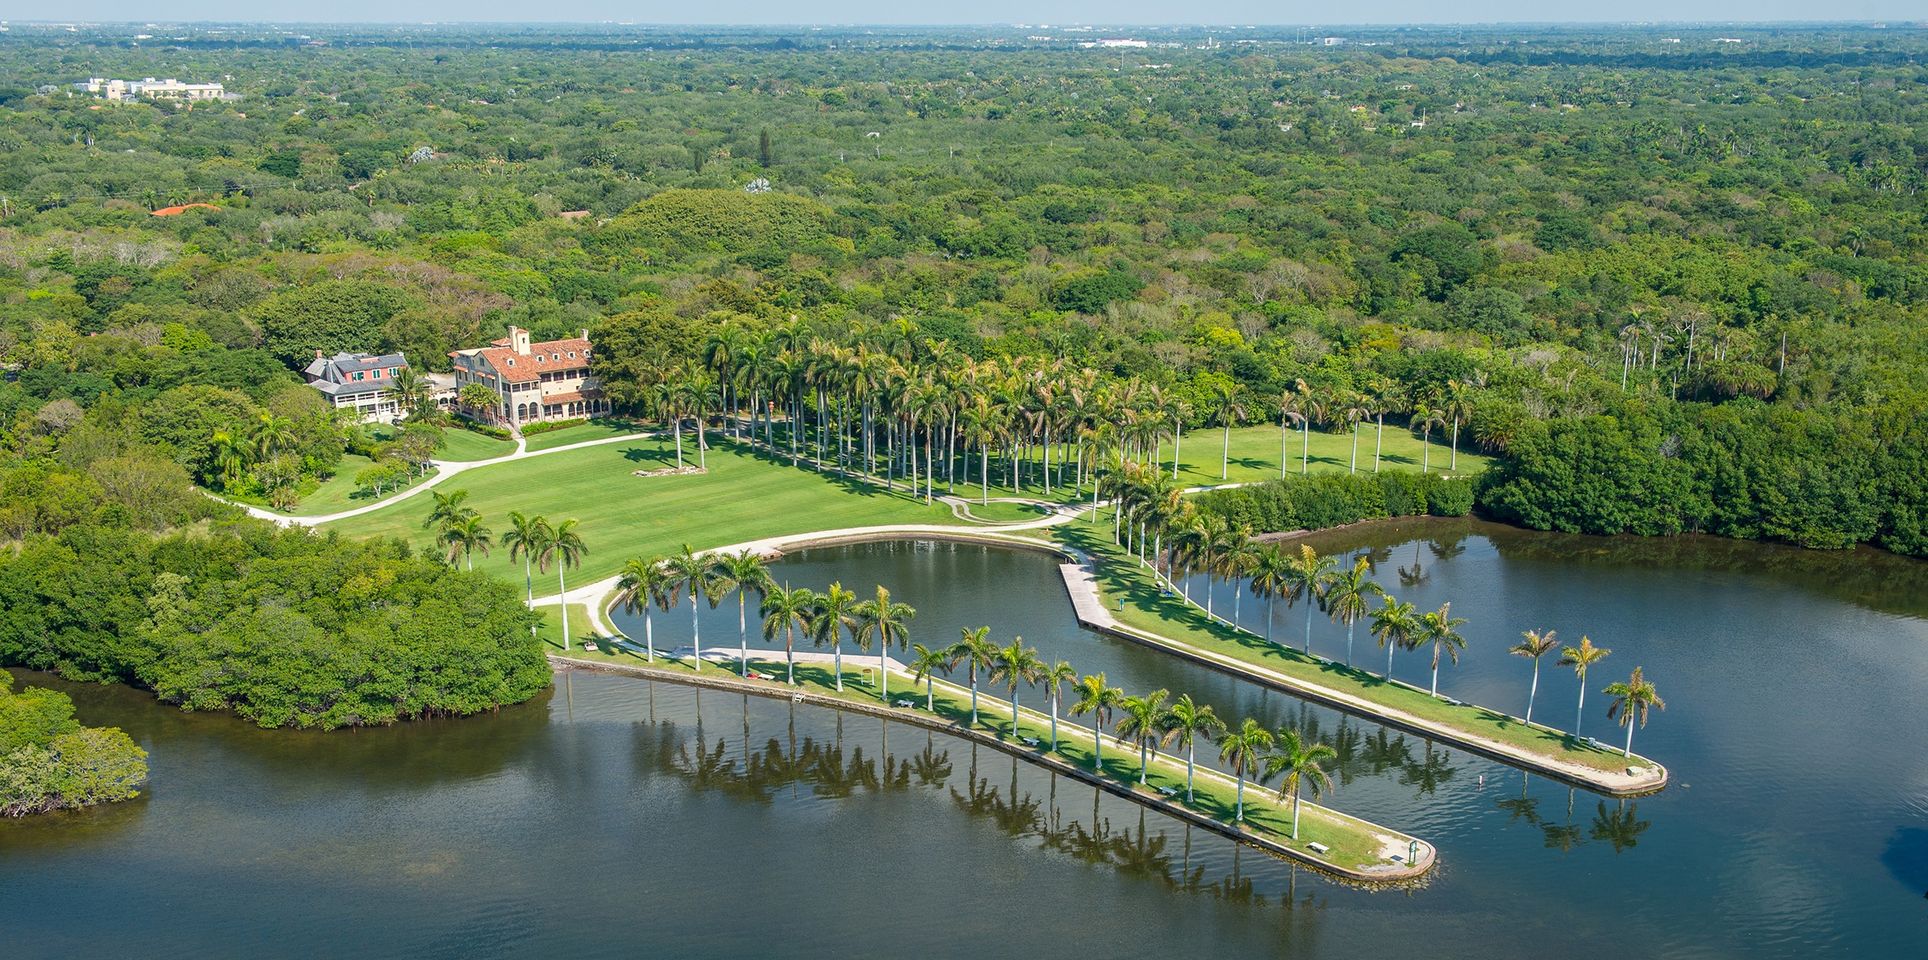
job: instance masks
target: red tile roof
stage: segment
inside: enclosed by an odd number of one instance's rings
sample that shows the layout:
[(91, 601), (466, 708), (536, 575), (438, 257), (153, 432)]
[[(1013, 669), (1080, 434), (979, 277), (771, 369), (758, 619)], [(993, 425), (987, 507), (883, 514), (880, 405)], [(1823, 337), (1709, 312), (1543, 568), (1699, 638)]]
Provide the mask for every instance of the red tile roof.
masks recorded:
[[(490, 346), (475, 351), (495, 372), (503, 382), (518, 383), (537, 381), (541, 372), (588, 368), (591, 345), (588, 340), (578, 337), (530, 344), (530, 355), (519, 354), (510, 348), (509, 338), (496, 339)], [(507, 362), (511, 359), (518, 361), (512, 366)]]
[(545, 404), (558, 404), (582, 401), (586, 399), (584, 394), (580, 392), (566, 392), (544, 396), (540, 401)]
[(200, 209), (217, 210), (221, 208), (211, 204), (195, 202), (182, 205), (170, 206), (153, 210), (150, 216), (161, 217), (166, 217), (179, 215), (190, 209)]

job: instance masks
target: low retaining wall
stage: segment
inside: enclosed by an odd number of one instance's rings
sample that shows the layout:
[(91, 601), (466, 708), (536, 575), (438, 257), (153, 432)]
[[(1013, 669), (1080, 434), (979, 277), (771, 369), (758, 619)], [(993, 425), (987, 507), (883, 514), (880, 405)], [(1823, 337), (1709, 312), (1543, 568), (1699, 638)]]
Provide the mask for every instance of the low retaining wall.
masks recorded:
[(1060, 567), (1066, 589), (1081, 624), (1096, 631), (1149, 646), (1198, 664), (1277, 689), (1290, 695), (1415, 734), (1448, 743), (1460, 749), (1574, 785), (1613, 796), (1641, 796), (1663, 789), (1669, 776), (1665, 767), (1655, 763), (1648, 767), (1649, 775), (1643, 778), (1591, 776), (1583, 769), (1547, 762), (1527, 751), (1514, 751), (1408, 715), (1381, 712), (1363, 700), (1276, 673), (1229, 661), (1192, 645), (1118, 622), (1107, 608), (1086, 567), (1067, 562)]
[(794, 688), (746, 680), (731, 674), (708, 675), (678, 672), (644, 665), (613, 664), (549, 654), (550, 663), (575, 668), (622, 674), (681, 684), (734, 691), (774, 699), (784, 699), (896, 720), (977, 742), (1128, 799), (1165, 814), (1283, 858), (1294, 860), (1339, 879), (1373, 886), (1410, 883), (1424, 877), (1437, 863), (1437, 852), (1431, 844), (1419, 839), (1420, 856), (1417, 863), (1371, 872), (1344, 867), (1321, 860), (1308, 851), (1299, 850), (1104, 777), (1039, 750), (1035, 750), (916, 711), (851, 701)]

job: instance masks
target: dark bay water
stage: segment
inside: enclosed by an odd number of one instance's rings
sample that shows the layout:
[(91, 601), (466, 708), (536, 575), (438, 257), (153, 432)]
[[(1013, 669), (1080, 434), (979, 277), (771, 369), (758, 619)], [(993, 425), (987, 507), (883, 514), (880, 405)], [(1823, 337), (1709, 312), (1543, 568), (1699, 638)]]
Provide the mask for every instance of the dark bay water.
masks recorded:
[[(1524, 627), (1551, 628), (1614, 648), (1591, 687), (1644, 664), (1670, 705), (1635, 740), (1675, 774), (1666, 793), (1621, 804), (1318, 708), (1077, 628), (1049, 558), (968, 545), (892, 543), (808, 551), (778, 564), (778, 578), (818, 588), (837, 578), (863, 595), (877, 582), (919, 608), (912, 637), (931, 645), (984, 623), (1137, 693), (1158, 685), (1215, 704), (1223, 714), (1313, 725), (1342, 748), (1337, 806), (1438, 843), (1443, 867), (1423, 889), (1359, 891), (1257, 855), (959, 740), (827, 710), (594, 674), (565, 674), (545, 700), (484, 718), (330, 735), (275, 733), (158, 707), (133, 690), (70, 686), (86, 722), (123, 725), (154, 753), (154, 787), (143, 801), (73, 817), (0, 824), (0, 926), (10, 956), (447, 955), (863, 956), (1086, 952), (1067, 936), (1095, 923), (1111, 955), (1353, 956), (1398, 951), (1448, 957), (1917, 956), (1928, 920), (1928, 735), (1919, 720), (1928, 682), (1927, 565), (1872, 553), (1820, 554), (1714, 541), (1631, 542), (1546, 536), (1475, 523), (1430, 523), (1326, 535), (1321, 550), (1374, 552), (1381, 581), (1424, 608), (1451, 598), (1472, 643), (1441, 689), (1502, 708), (1523, 708), (1529, 667), (1503, 651)], [(1538, 711), (1571, 723), (1573, 679), (1546, 662)], [(736, 644), (734, 601), (702, 614), (705, 646)], [(656, 615), (659, 644), (688, 640), (688, 609)], [(1341, 654), (1343, 630), (1315, 620), (1314, 649)], [(1603, 699), (1589, 693), (1587, 729), (1606, 737)], [(1400, 676), (1423, 681), (1423, 655), (1401, 654)], [(1416, 549), (1425, 580), (1402, 589), (1395, 567), (1411, 568)], [(1280, 636), (1297, 636), (1302, 612), (1278, 610)], [(1240, 613), (1260, 630), (1262, 608), (1247, 596)]]

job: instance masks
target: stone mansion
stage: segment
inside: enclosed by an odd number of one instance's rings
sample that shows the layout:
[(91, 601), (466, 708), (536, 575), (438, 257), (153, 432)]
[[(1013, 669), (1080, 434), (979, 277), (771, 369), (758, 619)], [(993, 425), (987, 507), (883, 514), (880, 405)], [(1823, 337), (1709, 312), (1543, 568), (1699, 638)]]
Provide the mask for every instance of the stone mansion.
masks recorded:
[(481, 384), (495, 393), (500, 401), (488, 418), (511, 426), (601, 415), (610, 410), (598, 379), (591, 372), (592, 347), (585, 329), (580, 337), (532, 343), (528, 331), (511, 325), (508, 337), (493, 341), (488, 347), (451, 351), (457, 395), (469, 383)]

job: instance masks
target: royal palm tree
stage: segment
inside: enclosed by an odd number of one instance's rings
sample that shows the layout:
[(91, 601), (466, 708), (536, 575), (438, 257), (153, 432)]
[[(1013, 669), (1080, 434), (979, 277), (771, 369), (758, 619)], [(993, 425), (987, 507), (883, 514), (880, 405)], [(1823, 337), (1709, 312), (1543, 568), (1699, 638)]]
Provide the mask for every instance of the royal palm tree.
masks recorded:
[(1356, 622), (1367, 615), (1369, 598), (1373, 595), (1382, 592), (1376, 583), (1367, 578), (1371, 568), (1369, 559), (1361, 555), (1350, 569), (1335, 572), (1328, 578), (1324, 593), (1325, 607), (1329, 617), (1345, 624), (1347, 629), (1346, 665), (1351, 666)]
[(720, 555), (713, 564), (710, 575), (710, 589), (713, 595), (724, 596), (735, 593), (739, 603), (739, 630), (740, 652), (739, 674), (747, 677), (747, 595), (751, 592), (757, 593), (760, 601), (773, 585), (766, 561), (753, 550), (746, 550), (735, 553)]
[(1121, 715), (1117, 727), (1120, 738), (1129, 742), (1135, 742), (1140, 748), (1140, 768), (1138, 784), (1143, 787), (1147, 781), (1150, 744), (1160, 737), (1165, 719), (1165, 701), (1169, 696), (1169, 690), (1159, 689), (1143, 696), (1126, 696), (1120, 703)]
[(926, 710), (934, 713), (934, 674), (941, 671), (947, 674), (956, 665), (955, 646), (946, 646), (934, 650), (913, 642), (910, 666), (914, 682), (924, 682), (926, 686), (927, 701)]
[(1243, 791), (1246, 772), (1257, 768), (1274, 743), (1274, 736), (1256, 720), (1248, 717), (1244, 719), (1237, 729), (1226, 732), (1219, 739), (1221, 761), (1232, 765), (1235, 776), (1235, 823), (1243, 823)]
[(1444, 651), (1456, 665), (1459, 653), (1466, 645), (1466, 639), (1456, 630), (1467, 620), (1450, 616), (1450, 603), (1445, 603), (1439, 610), (1420, 615), (1418, 637), (1420, 644), (1431, 644), (1433, 648), (1431, 694), (1437, 697), (1437, 682), (1441, 655)]
[(975, 727), (978, 723), (978, 679), (980, 669), (987, 670), (993, 666), (998, 654), (998, 648), (988, 640), (989, 626), (982, 626), (975, 629), (960, 629), (960, 640), (950, 648), (954, 662), (967, 666), (971, 700), (971, 726)]
[(1644, 677), (1643, 668), (1636, 665), (1628, 681), (1614, 683), (1605, 688), (1604, 693), (1614, 700), (1609, 706), (1608, 717), (1627, 727), (1627, 735), (1622, 757), (1631, 757), (1631, 744), (1635, 726), (1644, 727), (1650, 708), (1664, 710), (1666, 703), (1658, 696), (1654, 685)]
[(1413, 603), (1398, 600), (1389, 594), (1381, 592), (1382, 606), (1370, 614), (1373, 624), (1372, 633), (1387, 652), (1387, 663), (1385, 677), (1390, 682), (1394, 649), (1414, 647), (1419, 628), (1419, 619)]
[[(547, 522), (542, 516), (529, 517), (518, 511), (512, 511), (507, 515), (511, 526), (502, 536), (501, 544), (509, 549), (509, 555), (512, 562), (518, 558), (525, 564), (525, 586), (528, 606), (533, 606), (533, 562), (541, 544), (550, 534)], [(531, 625), (532, 634), (536, 629)]]
[(890, 647), (903, 648), (908, 642), (908, 621), (915, 616), (916, 610), (908, 604), (893, 601), (888, 590), (881, 585), (876, 585), (874, 598), (858, 604), (853, 611), (855, 620), (853, 638), (861, 648), (866, 648), (873, 640), (877, 644), (879, 660), (880, 701), (888, 705), (887, 658)]
[(1039, 675), (1039, 681), (1044, 684), (1049, 694), (1050, 708), (1050, 749), (1055, 752), (1058, 745), (1058, 720), (1061, 704), (1061, 696), (1064, 685), (1075, 682), (1078, 674), (1068, 661), (1060, 660), (1042, 670)]
[(1016, 637), (1008, 646), (997, 648), (991, 670), (991, 682), (1003, 682), (1008, 688), (1012, 714), (1010, 733), (1014, 740), (1017, 736), (1019, 709), (1017, 691), (1020, 685), (1034, 684), (1046, 668), (1035, 649), (1023, 646), (1022, 637)]
[(1512, 654), (1530, 659), (1533, 666), (1532, 680), (1529, 690), (1529, 698), (1524, 719), (1526, 724), (1531, 725), (1531, 717), (1536, 696), (1540, 661), (1541, 657), (1555, 649), (1557, 645), (1556, 631), (1550, 630), (1542, 632), (1529, 630), (1522, 633), (1523, 640), (1509, 649)]
[(577, 531), (578, 520), (569, 518), (551, 528), (537, 555), (537, 568), (545, 574), (552, 564), (557, 568), (559, 591), (557, 600), (558, 612), (561, 619), (565, 652), (570, 649), (569, 627), (566, 612), (566, 568), (579, 565), (589, 551)]
[(640, 610), (645, 621), (646, 660), (653, 663), (654, 658), (652, 610), (659, 605), (667, 611), (676, 583), (675, 576), (661, 558), (630, 558), (620, 573), (618, 584), (624, 610), (632, 616)]
[(1214, 384), (1209, 401), (1213, 415), (1219, 422), (1223, 430), (1221, 482), (1229, 478), (1229, 434), (1232, 424), (1248, 415), (1236, 384), (1224, 381)]
[(1103, 673), (1085, 675), (1078, 680), (1073, 689), (1078, 697), (1070, 712), (1075, 716), (1092, 713), (1092, 727), (1094, 739), (1094, 771), (1102, 772), (1102, 728), (1108, 724), (1112, 710), (1120, 704), (1124, 696), (1120, 688), (1109, 686)]
[(456, 490), (446, 494), (431, 490), (432, 506), (431, 511), (421, 524), (424, 530), (441, 529), (474, 515), (475, 511), (464, 504), (470, 494), (465, 490)]
[(1289, 567), (1289, 581), (1291, 592), (1288, 597), (1288, 606), (1295, 604), (1302, 598), (1307, 604), (1305, 627), (1304, 651), (1309, 652), (1313, 606), (1322, 599), (1326, 585), (1336, 565), (1336, 560), (1331, 557), (1321, 556), (1309, 545), (1301, 544), (1299, 555), (1290, 559)]
[(807, 632), (810, 628), (817, 597), (815, 593), (807, 588), (791, 588), (786, 584), (782, 587), (773, 587), (764, 597), (760, 607), (763, 618), (762, 634), (768, 640), (774, 641), (780, 632), (784, 640), (787, 672), (786, 683), (794, 686), (794, 633), (800, 629)]
[(1181, 694), (1165, 712), (1162, 725), (1163, 733), (1162, 742), (1168, 746), (1176, 741), (1186, 751), (1186, 794), (1188, 803), (1194, 802), (1195, 747), (1198, 739), (1210, 741), (1225, 731), (1225, 726), (1209, 705), (1197, 704), (1189, 694)]
[(1258, 548), (1254, 555), (1250, 571), (1249, 589), (1257, 596), (1266, 598), (1266, 617), (1265, 640), (1271, 642), (1274, 605), (1277, 597), (1291, 589), (1292, 578), (1290, 558), (1278, 545), (1268, 544)]
[(1307, 740), (1296, 728), (1286, 727), (1277, 733), (1278, 749), (1266, 757), (1263, 779), (1282, 775), (1278, 794), (1282, 803), (1289, 795), (1292, 803), (1292, 839), (1298, 839), (1302, 791), (1308, 786), (1315, 797), (1333, 786), (1333, 781), (1323, 765), (1338, 755), (1331, 745), (1315, 739)]
[(1587, 635), (1583, 635), (1579, 645), (1564, 647), (1559, 660), (1560, 665), (1572, 667), (1579, 681), (1579, 691), (1576, 709), (1576, 720), (1572, 733), (1575, 738), (1579, 737), (1584, 708), (1584, 700), (1587, 674), (1590, 667), (1611, 654), (1610, 648), (1596, 647)]
[(843, 688), (843, 676), (841, 666), (841, 640), (846, 630), (855, 631), (855, 608), (857, 601), (854, 593), (844, 588), (840, 581), (832, 583), (827, 591), (815, 597), (811, 618), (811, 636), (815, 645), (831, 644), (833, 652), (833, 670), (835, 674), (835, 689), (841, 693)]
[(692, 618), (694, 671), (701, 672), (702, 656), (700, 639), (699, 602), (707, 595), (713, 609), (722, 598), (714, 586), (712, 561), (694, 552), (688, 544), (684, 544), (680, 552), (668, 558), (667, 565), (686, 593), (691, 604)]
[(447, 562), (453, 567), (458, 552), (463, 558), (466, 571), (473, 571), (472, 556), (477, 550), (487, 556), (493, 543), (492, 533), (480, 516), (471, 511), (459, 520), (448, 521), (441, 529), (437, 539), (445, 548)]

